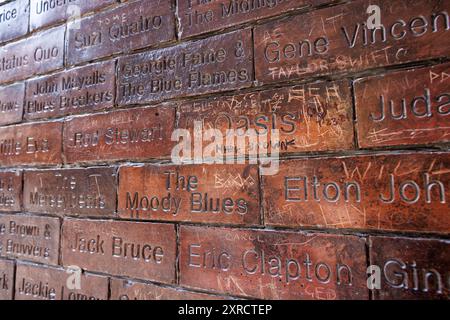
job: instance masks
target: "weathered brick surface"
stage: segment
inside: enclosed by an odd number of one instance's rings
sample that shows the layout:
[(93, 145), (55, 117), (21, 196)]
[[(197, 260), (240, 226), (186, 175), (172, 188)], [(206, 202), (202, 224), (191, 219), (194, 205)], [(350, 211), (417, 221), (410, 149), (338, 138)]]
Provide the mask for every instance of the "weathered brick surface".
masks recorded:
[(448, 124), (448, 118), (450, 114), (450, 93), (447, 88), (450, 81), (450, 63), (433, 67), (399, 72), (358, 80), (355, 84), (356, 111), (357, 115), (359, 145), (364, 148), (414, 144), (430, 144), (450, 142), (450, 128)]
[(267, 224), (277, 226), (365, 229), (378, 230), (427, 232), (447, 234), (450, 230), (450, 220), (446, 214), (449, 210), (448, 198), (449, 194), (449, 153), (428, 153), (410, 154), (307, 159), (286, 161), (280, 165), (280, 171), (277, 175), (263, 177), (263, 189), (265, 220)]
[[(415, 61), (446, 56), (450, 45), (448, 34), (450, 30), (448, 16), (450, 9), (450, 2), (435, 0), (401, 1), (361, 0), (296, 16), (282, 21), (275, 21), (255, 28), (255, 46), (256, 80), (266, 83), (295, 79), (306, 79), (312, 76), (318, 76), (351, 71), (357, 71)], [(379, 5), (384, 29), (368, 30), (367, 25), (368, 16), (366, 12), (369, 5)]]
[(44, 123), (26, 124), (0, 128), (0, 165), (4, 166), (21, 165), (53, 165), (61, 163), (62, 135), (62, 122), (48, 122)]
[(185, 286), (244, 296), (267, 299), (368, 299), (368, 294), (365, 281), (365, 240), (352, 236), (346, 236), (232, 229), (218, 228), (188, 227), (182, 226), (180, 236), (180, 283)]
[(164, 287), (148, 283), (142, 283), (112, 278), (111, 281), (111, 300), (220, 300), (224, 298), (218, 296), (200, 293), (168, 287)]
[(118, 206), (119, 217), (154, 220), (225, 223), (234, 224), (256, 225), (260, 223), (260, 202), (258, 188), (258, 169), (256, 165), (237, 165), (233, 166), (221, 165), (208, 166), (208, 171), (197, 165), (169, 166), (150, 165), (145, 167), (121, 167), (119, 174), (120, 178)]
[(193, 42), (189, 42), (165, 49), (149, 51), (144, 53), (119, 58), (118, 93), (118, 100), (120, 105), (157, 101), (180, 96), (188, 96), (205, 93), (237, 89), (250, 86), (253, 75), (253, 61), (251, 37), (251, 29), (246, 29)]
[(196, 121), (200, 123), (204, 129), (219, 129), (225, 137), (228, 130), (254, 130), (255, 136), (262, 140), (268, 133), (267, 142), (271, 141), (271, 130), (275, 129), (279, 130), (280, 142), (269, 146), (249, 142), (246, 149), (239, 148), (231, 150), (224, 145), (222, 149), (225, 154), (234, 153), (238, 155), (265, 153), (270, 154), (273, 150), (282, 153), (289, 153), (313, 151), (347, 150), (353, 148), (353, 128), (350, 87), (348, 82), (344, 81), (337, 82), (309, 84), (221, 97), (198, 100), (181, 103), (178, 110), (179, 114), (178, 128), (188, 128), (194, 137)]
[(297, 9), (304, 9), (333, 1), (327, 0), (301, 0), (287, 1), (283, 0), (243, 1), (235, 0), (231, 1), (225, 0), (211, 1), (193, 0), (180, 0), (179, 5), (180, 33), (182, 38), (200, 34), (239, 24), (285, 13)]
[(80, 289), (69, 289), (67, 285), (69, 277), (73, 274), (62, 268), (46, 267), (24, 264), (17, 264), (15, 300), (108, 300), (108, 278), (100, 276), (81, 274), (80, 281)]
[[(449, 299), (449, 183), (450, 37), (450, 0), (107, 0), (0, 0), (0, 299), (130, 300), (291, 299)], [(67, 283), (70, 265), (82, 268), (80, 290)], [(379, 273), (381, 288), (376, 289), (367, 284), (375, 285)]]
[(68, 25), (68, 64), (74, 64), (99, 58), (113, 54), (132, 50), (165, 42), (174, 39), (175, 26), (174, 23), (174, 15), (172, 7), (172, 1), (144, 0), (138, 1), (131, 1), (123, 6), (106, 11), (93, 16), (87, 17), (79, 21), (74, 21)]
[(32, 216), (26, 215), (12, 215), (2, 214), (0, 217), (0, 257), (16, 258), (43, 263), (54, 265), (58, 264), (60, 229), (60, 222), (58, 218)]
[(450, 291), (449, 282), (450, 276), (448, 268), (450, 261), (449, 253), (450, 241), (444, 241), (424, 239), (417, 239), (394, 237), (379, 237), (370, 237), (369, 247), (371, 264), (380, 267), (382, 271), (381, 282), (381, 290), (374, 290), (374, 295), (376, 299), (441, 299), (449, 300), (450, 296)]
[(63, 224), (62, 239), (62, 261), (64, 266), (76, 265), (86, 270), (92, 271), (105, 272), (109, 274), (168, 283), (175, 283), (176, 240), (175, 227), (170, 224), (144, 223), (98, 220), (86, 220), (66, 219)]
[(22, 171), (18, 170), (13, 171), (0, 171), (0, 212), (8, 212), (20, 211), (22, 207)]
[(25, 171), (24, 178), (24, 209), (29, 212), (48, 213), (59, 215), (102, 216), (114, 216), (116, 205), (116, 177), (115, 168), (85, 168), (81, 169), (43, 170), (35, 170)]
[(116, 0), (104, 0), (100, 1), (84, 0), (59, 1), (39, 0), (30, 0), (30, 5), (31, 9), (30, 14), (30, 25), (31, 29), (34, 29), (60, 22), (65, 20), (68, 18), (76, 18), (80, 15), (84, 14), (95, 9), (107, 6), (113, 4)]
[(31, 80), (26, 82), (25, 107), (24, 115), (26, 119), (34, 119), (55, 117), (73, 114), (92, 112), (104, 109), (110, 109), (114, 106), (115, 90), (115, 60), (101, 63), (94, 64), (61, 72), (51, 76), (47, 76)]
[(118, 160), (133, 159), (138, 160), (150, 158), (160, 158), (169, 157), (173, 144), (170, 139), (175, 123), (175, 108), (168, 106), (154, 107), (120, 111), (104, 114), (83, 116), (74, 118), (66, 121), (64, 129), (64, 154), (68, 163), (83, 162), (98, 162), (110, 160)]
[(1, 7), (0, 15), (0, 28), (2, 31), (0, 34), (0, 43), (11, 40), (17, 38), (26, 34), (28, 30), (29, 15), (28, 12), (29, 12), (28, 3), (25, 1), (14, 1), (6, 4)]
[(25, 79), (37, 74), (41, 74), (61, 68), (63, 66), (64, 46), (64, 39), (65, 27), (59, 27), (45, 31), (22, 40), (5, 45), (0, 48), (0, 84)]
[(14, 262), (10, 260), (0, 259), (0, 300), (13, 300), (14, 282)]
[(16, 123), (22, 121), (24, 96), (25, 84), (21, 83), (16, 84), (0, 88), (0, 125), (4, 125)]

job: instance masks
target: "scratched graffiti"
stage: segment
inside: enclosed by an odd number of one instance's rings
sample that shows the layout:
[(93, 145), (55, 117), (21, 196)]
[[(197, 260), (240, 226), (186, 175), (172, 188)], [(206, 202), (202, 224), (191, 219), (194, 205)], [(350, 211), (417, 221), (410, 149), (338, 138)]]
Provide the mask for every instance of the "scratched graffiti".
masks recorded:
[[(439, 1), (431, 1), (422, 0), (411, 2), (388, 2), (380, 1), (361, 1), (315, 11), (304, 15), (292, 17), (281, 22), (275, 21), (260, 26), (255, 29), (255, 54), (258, 62), (255, 69), (258, 82), (268, 83), (334, 74), (353, 72), (410, 62), (432, 57), (443, 57), (447, 55), (448, 40), (441, 37), (448, 38), (450, 4)], [(381, 9), (378, 13), (383, 19), (378, 28), (369, 28), (366, 11), (369, 6)]]
[(444, 64), (439, 66), (406, 71), (396, 72), (386, 75), (360, 79), (355, 82), (355, 95), (358, 135), (359, 143), (363, 148), (371, 147), (416, 144), (428, 144), (450, 142), (450, 127), (448, 122), (450, 114), (450, 93), (448, 86), (450, 79), (450, 64)]
[[(352, 113), (349, 84), (344, 81), (330, 83), (320, 83), (275, 89), (245, 94), (206, 99), (182, 103), (178, 107), (179, 120), (178, 127), (190, 129), (191, 134), (195, 134), (194, 125), (195, 121), (201, 121), (203, 129), (218, 129), (223, 135), (227, 137), (227, 130), (254, 130), (258, 136), (267, 135), (267, 140), (263, 142), (248, 141), (244, 149), (237, 147), (230, 149), (224, 146), (219, 148), (225, 155), (232, 153), (239, 155), (246, 155), (257, 154), (259, 149), (265, 151), (269, 154), (272, 148), (281, 153), (350, 149), (353, 145)], [(276, 144), (272, 145), (271, 132), (274, 128), (279, 130), (280, 138)]]
[(447, 153), (433, 154), (422, 153), (412, 158), (408, 155), (372, 156), (359, 156), (340, 159), (327, 159), (290, 160), (280, 164), (280, 173), (272, 177), (263, 177), (263, 183), (270, 187), (263, 190), (266, 223), (271, 225), (295, 227), (300, 226), (332, 228), (366, 229), (400, 231), (432, 232), (445, 233), (450, 229), (450, 220), (441, 214), (450, 210), (448, 180), (450, 176), (450, 166)]
[[(355, 239), (336, 235), (285, 233), (277, 233), (272, 231), (242, 230), (227, 228), (202, 228), (184, 225), (181, 229), (181, 271), (184, 276), (181, 280), (183, 285), (194, 288), (203, 287), (221, 293), (231, 293), (238, 296), (268, 299), (327, 299), (331, 300), (344, 298), (351, 294), (364, 298), (367, 294), (363, 264), (365, 258), (363, 241), (350, 242)], [(201, 268), (203, 277), (195, 276)]]

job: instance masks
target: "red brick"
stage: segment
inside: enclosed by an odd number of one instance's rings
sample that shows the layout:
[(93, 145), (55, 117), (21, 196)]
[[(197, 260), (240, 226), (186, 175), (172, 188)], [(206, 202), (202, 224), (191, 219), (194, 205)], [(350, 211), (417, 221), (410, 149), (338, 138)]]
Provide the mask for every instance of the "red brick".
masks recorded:
[[(327, 300), (450, 299), (449, 253), (450, 233), (449, 203), (450, 143), (447, 117), (450, 104), (449, 71), (450, 2), (439, 0), (396, 1), (368, 0), (117, 0), (0, 0), (0, 299), (39, 300), (207, 300), (248, 299)], [(380, 6), (382, 27), (371, 44), (370, 5)], [(406, 118), (396, 120), (391, 114), (377, 121), (382, 98), (387, 111), (391, 102), (398, 114), (404, 103)], [(70, 265), (82, 268), (81, 290), (69, 290)], [(381, 289), (371, 290), (367, 267), (371, 265), (380, 275)], [(161, 15), (161, 27), (144, 29), (143, 18)], [(54, 57), (40, 61), (35, 56), (41, 49), (53, 50)], [(5, 12), (15, 6), (23, 13), (5, 22)], [(132, 32), (114, 39), (118, 27)], [(48, 11), (37, 13), (40, 3), (48, 3)], [(271, 59), (279, 47), (281, 59)]]
[(450, 262), (450, 258), (449, 254), (450, 245), (449, 241), (441, 240), (419, 239), (391, 237), (370, 237), (369, 243), (370, 257), (370, 264), (380, 267), (381, 290), (373, 290), (375, 299), (388, 300), (393, 299), (397, 300), (402, 299), (410, 300), (415, 299), (441, 299), (449, 300), (450, 296), (450, 273), (448, 269)]
[(58, 264), (59, 245), (60, 235), (60, 222), (58, 218), (23, 215), (10, 215), (2, 214), (0, 217), (0, 255), (4, 257), (20, 259), (55, 265)]
[(14, 261), (0, 259), (0, 300), (12, 300), (13, 296), (14, 286)]
[(17, 170), (13, 171), (0, 171), (0, 212), (8, 212), (20, 211), (22, 207), (22, 171)]
[(190, 96), (199, 94), (237, 89), (250, 86), (253, 78), (253, 59), (251, 35), (251, 29), (246, 29), (230, 33), (216, 36), (193, 42), (183, 43), (173, 47), (150, 51), (134, 55), (119, 58), (118, 91), (118, 101), (120, 105), (158, 101), (181, 96)]
[[(450, 2), (437, 0), (397, 1), (363, 0), (332, 7), (293, 17), (282, 21), (274, 21), (256, 28), (255, 33), (255, 48), (256, 80), (261, 83), (265, 83), (297, 79), (307, 79), (312, 76), (317, 76), (358, 71), (416, 61), (447, 56), (450, 44), (448, 14), (450, 10)], [(381, 21), (386, 31), (386, 39), (381, 39), (382, 30), (374, 31), (376, 40), (372, 42), (372, 30), (367, 31), (368, 41), (364, 42), (363, 36), (369, 16), (366, 12), (369, 5), (378, 5), (381, 10)], [(434, 19), (433, 15), (443, 14)], [(355, 31), (359, 32), (354, 38)]]
[(69, 18), (76, 18), (90, 11), (107, 6), (116, 2), (115, 0), (104, 0), (100, 1), (84, 0), (56, 1), (43, 0), (31, 0), (30, 3), (31, 8), (30, 15), (30, 26), (32, 30), (48, 25), (64, 21)]
[(80, 21), (71, 22), (68, 26), (68, 64), (74, 64), (91, 60), (118, 53), (125, 52), (169, 41), (175, 39), (175, 30), (174, 11), (172, 7), (172, 1), (146, 0), (141, 0), (123, 4), (122, 6), (88, 17), (84, 18)]
[(0, 43), (14, 39), (24, 35), (28, 32), (29, 10), (27, 1), (16, 1), (2, 5), (0, 12), (2, 14), (2, 18), (0, 21), (0, 28), (2, 31), (0, 34)]
[(167, 283), (175, 283), (176, 234), (174, 225), (150, 223), (111, 221), (66, 219), (63, 224), (62, 239), (62, 260), (64, 266), (76, 265), (86, 270), (107, 273), (113, 275), (124, 276)]
[(209, 1), (193, 0), (182, 0), (177, 3), (179, 8), (180, 32), (181, 38), (185, 38), (191, 36), (221, 29), (246, 22), (256, 21), (260, 19), (283, 14), (296, 9), (304, 9), (333, 1), (321, 0), (302, 0), (286, 1), (282, 0), (246, 1), (235, 0), (237, 1), (221, 0)]
[(258, 154), (258, 150), (264, 153), (271, 154), (272, 148), (279, 153), (288, 153), (312, 151), (323, 151), (353, 149), (353, 128), (352, 101), (349, 84), (345, 81), (340, 81), (329, 83), (325, 82), (281, 88), (213, 98), (209, 98), (181, 103), (179, 107), (179, 118), (177, 127), (189, 129), (193, 138), (195, 121), (201, 121), (203, 128), (219, 129), (225, 137), (228, 129), (239, 130), (253, 130), (259, 140), (265, 139), (270, 142), (271, 130), (279, 129), (280, 143), (274, 144), (269, 147), (261, 147), (265, 144), (247, 143), (245, 150), (237, 147), (229, 153), (229, 148), (223, 148), (225, 154), (234, 153), (239, 156), (246, 154)]
[(430, 144), (450, 142), (450, 127), (448, 123), (450, 96), (448, 89), (450, 81), (450, 63), (433, 67), (403, 71), (380, 76), (361, 79), (355, 82), (355, 92), (358, 136), (359, 144), (362, 148), (420, 144)]
[(119, 174), (119, 193), (118, 210), (120, 217), (155, 220), (200, 222), (256, 225), (260, 223), (260, 209), (258, 169), (256, 165), (196, 165), (168, 166), (150, 165), (135, 167), (121, 167)]
[(27, 81), (25, 100), (25, 112), (24, 117), (27, 119), (34, 119), (56, 117), (73, 114), (85, 113), (105, 109), (110, 109), (114, 106), (115, 90), (115, 61), (108, 61), (62, 72), (52, 75)]
[(80, 289), (70, 289), (66, 284), (75, 285), (76, 281), (70, 281), (77, 275), (73, 271), (57, 268), (45, 266), (43, 267), (19, 263), (17, 266), (15, 292), (15, 300), (108, 300), (108, 278), (100, 276), (82, 274), (80, 280)]
[(254, 230), (194, 227), (181, 226), (180, 239), (180, 284), (185, 286), (241, 296), (268, 299), (368, 299), (365, 277), (366, 261), (365, 240), (352, 236), (296, 233)]
[(23, 106), (25, 86), (23, 83), (19, 83), (13, 85), (0, 88), (0, 125), (4, 125), (16, 123), (22, 121)]
[(102, 114), (72, 118), (64, 123), (64, 151), (67, 163), (84, 162), (98, 162), (110, 160), (160, 158), (169, 157), (174, 144), (170, 141), (175, 122), (175, 108), (168, 106), (160, 106), (156, 107), (132, 109)]
[(111, 300), (222, 300), (223, 297), (207, 294), (192, 292), (178, 288), (164, 287), (149, 283), (143, 283), (111, 278)]
[(24, 209), (29, 212), (46, 213), (63, 216), (68, 215), (93, 216), (114, 216), (116, 207), (116, 177), (115, 168), (111, 167), (109, 168), (94, 168), (72, 169), (25, 171), (24, 178)]
[(54, 29), (41, 32), (30, 37), (13, 43), (8, 44), (0, 48), (0, 84), (26, 79), (34, 75), (46, 73), (63, 67), (64, 43), (64, 38), (65, 28), (62, 26)]
[(273, 176), (263, 176), (263, 189), (265, 221), (268, 225), (295, 227), (336, 228), (405, 231), (445, 233), (450, 232), (450, 219), (446, 214), (449, 210), (449, 191), (448, 186), (450, 159), (448, 153), (424, 153), (374, 155), (291, 160), (280, 163), (280, 172)]
[(49, 122), (43, 123), (26, 124), (0, 128), (0, 166), (23, 165), (49, 165), (61, 163), (62, 135), (62, 122)]

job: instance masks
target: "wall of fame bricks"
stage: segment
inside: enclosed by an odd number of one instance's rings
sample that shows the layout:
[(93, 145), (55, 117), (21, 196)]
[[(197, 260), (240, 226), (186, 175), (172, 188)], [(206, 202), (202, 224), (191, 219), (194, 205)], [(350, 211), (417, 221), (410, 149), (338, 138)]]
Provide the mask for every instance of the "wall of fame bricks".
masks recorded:
[[(450, 299), (450, 0), (364, 0), (344, 1), (322, 0), (14, 0), (0, 3), (0, 299), (125, 299)], [(270, 146), (281, 154), (278, 173), (263, 176), (261, 161), (250, 163), (250, 158), (229, 164), (173, 163), (170, 155), (177, 142), (171, 138), (175, 129), (186, 129), (195, 137), (199, 121), (207, 129), (254, 129), (259, 135), (278, 128), (280, 143)], [(381, 28), (368, 28), (368, 5), (380, 6)], [(70, 288), (67, 284), (69, 266), (82, 268), (80, 288)], [(368, 266), (379, 266), (380, 287), (368, 288)], [(255, 153), (255, 146), (250, 145), (237, 151), (249, 156)]]

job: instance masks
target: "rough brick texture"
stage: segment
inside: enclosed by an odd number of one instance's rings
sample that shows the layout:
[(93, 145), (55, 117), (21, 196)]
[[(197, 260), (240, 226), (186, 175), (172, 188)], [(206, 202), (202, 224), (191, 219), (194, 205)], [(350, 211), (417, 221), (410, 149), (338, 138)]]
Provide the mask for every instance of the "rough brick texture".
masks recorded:
[(325, 300), (450, 299), (450, 197), (450, 1), (434, 0), (81, 0), (0, 0), (0, 300), (201, 300), (258, 299)]

